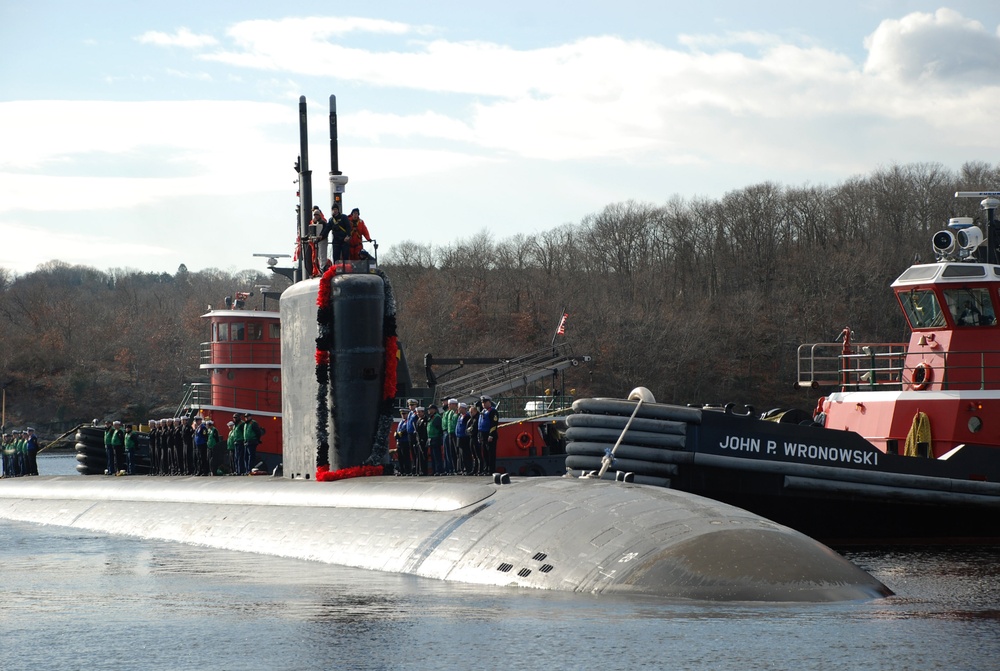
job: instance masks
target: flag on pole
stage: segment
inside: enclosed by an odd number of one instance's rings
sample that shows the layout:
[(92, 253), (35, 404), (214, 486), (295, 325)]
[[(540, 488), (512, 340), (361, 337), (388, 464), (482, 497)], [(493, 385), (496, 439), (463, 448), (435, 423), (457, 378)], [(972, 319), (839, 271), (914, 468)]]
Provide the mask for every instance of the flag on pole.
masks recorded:
[(568, 313), (564, 313), (559, 323), (557, 330), (557, 335), (565, 335), (566, 322), (568, 317)]

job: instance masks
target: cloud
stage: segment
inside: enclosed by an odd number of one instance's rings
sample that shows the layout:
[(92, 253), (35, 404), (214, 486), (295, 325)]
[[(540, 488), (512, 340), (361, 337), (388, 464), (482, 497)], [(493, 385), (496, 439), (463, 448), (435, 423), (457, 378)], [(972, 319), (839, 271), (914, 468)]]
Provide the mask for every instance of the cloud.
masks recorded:
[[(618, 157), (667, 151), (694, 159), (712, 143), (695, 150), (680, 151), (704, 116), (721, 112), (747, 118), (758, 116), (766, 118), (823, 115), (855, 97), (848, 91), (831, 91), (831, 87), (848, 89), (859, 70), (846, 56), (828, 51), (785, 44), (772, 34), (739, 33), (739, 44), (752, 46), (750, 55), (721, 48), (713, 52), (670, 49), (657, 43), (606, 36), (589, 37), (550, 47), (521, 50), (495, 43), (408, 40), (379, 50), (352, 45), (349, 39), (330, 41), (331, 30), (344, 28), (335, 20), (289, 19), (278, 21), (254, 21), (235, 25), (229, 32), (238, 45), (201, 55), (204, 59), (246, 68), (337, 78), (362, 84), (470, 96), (471, 103), (460, 110), (461, 118), (448, 118), (436, 111), (411, 116), (372, 114), (365, 120), (380, 122), (380, 129), (369, 135), (427, 138), (465, 143), (471, 151), (485, 149), (507, 155), (563, 161), (587, 157)], [(693, 45), (726, 44), (713, 36), (687, 36), (686, 41)], [(392, 24), (393, 33), (410, 38), (423, 32)]]
[[(180, 102), (22, 101), (0, 103), (0, 144), (6, 148), (0, 158), (0, 211), (40, 209), (68, 210), (149, 203), (174, 193), (244, 192), (274, 188), (278, 157), (288, 159), (288, 145), (274, 136), (273, 128), (283, 126), (294, 134), (294, 118), (289, 118), (288, 107), (276, 104), (208, 101)], [(29, 127), (37, 130), (29, 134), (16, 130)]]
[[(24, 101), (0, 103), (0, 173), (0, 212), (25, 211), (63, 212), (148, 206), (178, 196), (234, 196), (278, 190), (295, 180), (291, 168), (297, 153), (296, 116), (292, 105), (250, 102), (196, 101), (184, 102)], [(343, 146), (342, 153), (351, 158), (352, 175), (369, 181), (451, 170), (491, 160), (468, 152), (394, 145), (352, 154), (352, 149)], [(410, 135), (433, 128), (436, 133), (462, 139), (470, 133), (461, 124), (441, 115), (402, 117), (364, 113), (340, 118), (355, 138)], [(328, 147), (315, 131), (313, 155), (324, 156)], [(29, 134), (17, 130), (30, 127), (38, 130)], [(322, 174), (323, 161), (313, 168)]]
[[(349, 89), (357, 113), (341, 114), (341, 164), (349, 174), (351, 195), (362, 194), (366, 212), (399, 198), (408, 212), (429, 183), (439, 190), (436, 201), (464, 204), (460, 226), (493, 224), (478, 202), (501, 183), (521, 193), (563, 198), (577, 208), (617, 199), (664, 199), (698, 174), (706, 190), (733, 188), (757, 179), (822, 179), (861, 172), (892, 161), (943, 161), (956, 167), (966, 160), (987, 159), (980, 138), (993, 136), (992, 108), (1000, 89), (986, 76), (968, 86), (974, 74), (996, 71), (997, 36), (978, 23), (947, 10), (883, 21), (865, 41), (869, 56), (862, 62), (808, 40), (760, 32), (680, 36), (678, 46), (606, 35), (589, 36), (535, 49), (488, 42), (446, 40), (436, 28), (373, 19), (318, 17), (233, 24), (221, 42), (180, 29), (172, 35), (144, 33), (145, 45), (187, 45), (196, 68), (172, 60), (170, 75), (198, 78), (202, 69), (217, 83), (241, 79), (273, 103), (204, 100), (131, 102), (77, 101), (0, 102), (0, 226), (18, 226), (51, 215), (54, 227), (73, 232), (63, 213), (85, 213), (96, 221), (146, 223), (144, 212), (166, 212), (161, 225), (172, 233), (184, 222), (196, 235), (207, 215), (225, 231), (232, 206), (256, 205), (239, 223), (253, 219), (260, 233), (284, 227), (269, 220), (294, 200), (292, 165), (297, 154), (294, 103), (306, 78)], [(314, 195), (321, 201), (325, 176), (324, 105), (312, 105)], [(184, 209), (183, 198), (196, 199), (198, 206)], [(579, 211), (550, 204), (552, 212)]]
[[(986, 85), (940, 95), (925, 81), (956, 69), (961, 61), (936, 60), (931, 68), (925, 58), (964, 40), (997, 41), (981, 25), (948, 10), (883, 21), (868, 39), (869, 58), (863, 65), (834, 50), (790, 42), (770, 33), (682, 36), (680, 49), (649, 41), (597, 35), (539, 49), (519, 49), (495, 43), (431, 39), (434, 28), (373, 19), (322, 17), (240, 22), (226, 32), (232, 43), (195, 58), (278, 74), (255, 82), (280, 99), (292, 99), (294, 76), (315, 74), (369, 85), (466, 96), (425, 97), (431, 107), (408, 114), (369, 109), (341, 119), (353, 142), (371, 145), (354, 157), (352, 167), (368, 179), (395, 178), (498, 162), (613, 161), (654, 166), (697, 165), (754, 165), (761, 169), (810, 168), (820, 154), (829, 165), (863, 166), (873, 148), (852, 146), (850, 134), (886, 133), (883, 149), (903, 133), (923, 134), (961, 122), (970, 137), (993, 128), (990, 110), (996, 87)], [(0, 172), (0, 210), (35, 209), (52, 193), (70, 194), (75, 207), (149, 204), (175, 193), (203, 195), (212, 190), (232, 194), (271, 189), (289, 177), (281, 166), (291, 163), (288, 138), (296, 135), (287, 105), (212, 101), (122, 103), (0, 102)], [(167, 41), (146, 32), (148, 44), (199, 42), (182, 28)], [(14, 132), (28, 124), (45, 130), (34, 134)], [(174, 76), (205, 76), (172, 69)], [(233, 74), (213, 71), (213, 80)]]
[(127, 259), (135, 261), (135, 266), (140, 261), (148, 262), (156, 258), (169, 256), (170, 250), (157, 245), (118, 236), (102, 236), (91, 233), (78, 233), (48, 230), (41, 245), (38, 228), (14, 223), (0, 222), (0, 236), (5, 241), (0, 251), (0, 266), (21, 273), (29, 272), (46, 262), (57, 259), (73, 264), (92, 265), (94, 260), (100, 258)]
[(362, 33), (370, 35), (425, 35), (433, 33), (435, 29), (429, 26), (413, 25), (395, 21), (357, 17), (343, 17), (328, 16), (316, 17), (287, 18), (278, 20), (252, 20), (237, 22), (226, 33), (238, 43), (249, 45), (264, 41), (283, 43), (306, 39), (323, 40), (333, 37), (342, 37)]
[(720, 45), (724, 45), (728, 50), (742, 44), (756, 46), (780, 46), (784, 41), (780, 36), (768, 33), (748, 31), (728, 31), (722, 35), (710, 34), (680, 34), (677, 39), (678, 43), (693, 50), (701, 50), (714, 51), (719, 49)]
[(440, 113), (426, 112), (421, 114), (403, 115), (363, 111), (350, 116), (352, 136), (378, 141), (385, 137), (406, 138), (410, 137), (429, 136), (439, 139), (474, 142), (475, 136), (473, 129), (465, 122)]
[(164, 71), (172, 77), (183, 79), (200, 81), (205, 82), (211, 82), (213, 79), (209, 73), (203, 72), (190, 72), (180, 71), (172, 68), (168, 68)]
[(161, 46), (174, 46), (191, 49), (213, 46), (217, 44), (218, 40), (210, 35), (196, 34), (185, 27), (181, 27), (174, 34), (170, 34), (158, 31), (148, 31), (135, 38), (139, 43)]
[(930, 83), (955, 86), (992, 83), (1000, 66), (1000, 36), (988, 31), (980, 22), (965, 18), (957, 12), (944, 8), (932, 13), (912, 13), (898, 20), (884, 20), (864, 42), (869, 52), (864, 68), (865, 74), (905, 84)]

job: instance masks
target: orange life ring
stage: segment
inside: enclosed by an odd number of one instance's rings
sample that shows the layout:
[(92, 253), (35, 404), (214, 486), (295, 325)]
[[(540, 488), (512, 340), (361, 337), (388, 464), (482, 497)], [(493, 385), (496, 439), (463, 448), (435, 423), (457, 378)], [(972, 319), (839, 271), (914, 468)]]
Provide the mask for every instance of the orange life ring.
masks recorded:
[(922, 390), (926, 389), (932, 378), (933, 373), (933, 369), (927, 362), (921, 362), (914, 367), (911, 383), (914, 390)]
[(530, 449), (533, 445), (533, 440), (531, 435), (527, 432), (522, 432), (516, 437), (516, 442), (519, 448), (526, 450)]

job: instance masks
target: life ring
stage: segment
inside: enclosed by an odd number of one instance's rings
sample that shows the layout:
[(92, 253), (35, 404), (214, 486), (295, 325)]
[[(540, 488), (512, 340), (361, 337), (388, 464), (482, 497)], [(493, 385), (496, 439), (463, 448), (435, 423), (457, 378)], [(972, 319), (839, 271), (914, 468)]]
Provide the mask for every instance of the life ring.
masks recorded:
[(927, 362), (921, 362), (915, 366), (912, 374), (911, 383), (914, 390), (922, 390), (926, 389), (932, 378), (933, 373), (933, 369)]
[(527, 450), (533, 447), (533, 439), (531, 435), (527, 432), (521, 432), (516, 439), (517, 446), (523, 450)]

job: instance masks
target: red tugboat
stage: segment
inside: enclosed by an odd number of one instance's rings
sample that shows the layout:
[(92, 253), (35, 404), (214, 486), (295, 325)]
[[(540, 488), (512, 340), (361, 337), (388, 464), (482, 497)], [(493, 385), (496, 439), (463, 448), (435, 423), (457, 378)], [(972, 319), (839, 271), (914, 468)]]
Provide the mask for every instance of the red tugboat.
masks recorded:
[(1000, 192), (958, 192), (957, 197), (981, 197), (985, 216), (980, 228), (972, 218), (956, 218), (932, 238), (936, 262), (911, 266), (891, 285), (912, 334), (906, 343), (856, 343), (845, 328), (841, 342), (800, 345), (798, 386), (806, 388), (840, 387), (819, 401), (813, 415), (799, 410), (775, 410), (758, 417), (750, 410), (734, 413), (735, 407), (689, 407), (655, 404), (647, 390), (637, 391), (633, 400), (580, 399), (567, 421), (567, 466), (580, 472), (600, 470), (707, 496), (742, 507), (831, 543), (959, 541), (1000, 542), (1000, 355), (997, 310), (1000, 305), (1000, 226), (996, 220)]
[(249, 414), (265, 431), (261, 444), (257, 447), (256, 460), (263, 463), (262, 471), (270, 472), (281, 463), (282, 447), (280, 320), (278, 311), (248, 310), (246, 304), (252, 295), (248, 292), (236, 292), (235, 299), (226, 296), (226, 309), (211, 310), (201, 317), (209, 320), (211, 340), (201, 345), (201, 369), (208, 372), (210, 382), (189, 384), (187, 395), (182, 403), (186, 415), (192, 411), (216, 422), (224, 438), (227, 434), (224, 426), (234, 414)]
[[(1000, 428), (995, 425), (1000, 412), (1000, 327), (996, 322), (1000, 268), (997, 259), (975, 253), (984, 248), (982, 230), (974, 225), (972, 218), (956, 218), (932, 238), (937, 263), (913, 265), (891, 285), (912, 332), (908, 343), (886, 344), (851, 343), (849, 329), (844, 330), (842, 351), (835, 359), (825, 358), (823, 345), (800, 347), (800, 384), (830, 385), (838, 376), (841, 390), (820, 401), (825, 427), (855, 431), (884, 451), (899, 451), (915, 427), (918, 440), (910, 439), (910, 452), (921, 451), (941, 459), (960, 446), (970, 443), (1000, 447)], [(959, 192), (956, 196), (985, 197), (982, 203), (992, 223), (1000, 192)], [(836, 372), (824, 367), (824, 363), (837, 363)]]

